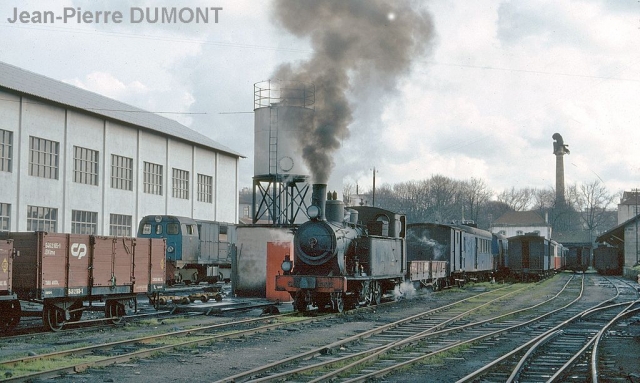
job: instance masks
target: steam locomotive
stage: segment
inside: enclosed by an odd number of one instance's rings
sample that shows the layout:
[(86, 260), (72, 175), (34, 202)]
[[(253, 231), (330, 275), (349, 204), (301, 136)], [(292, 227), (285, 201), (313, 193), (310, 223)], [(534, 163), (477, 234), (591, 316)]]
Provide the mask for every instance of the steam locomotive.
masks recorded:
[(326, 196), (326, 185), (316, 183), (313, 187), (312, 202), (307, 211), (310, 220), (297, 227), (293, 238), (294, 258), (286, 257), (282, 265), (283, 275), (276, 275), (276, 290), (289, 292), (294, 302), (294, 309), (305, 312), (310, 304), (324, 310), (329, 307), (333, 310), (339, 312), (357, 305), (378, 304), (384, 291), (392, 289), (404, 280), (407, 266), (405, 234), (406, 224), (406, 216), (380, 208), (363, 206), (349, 208), (346, 216), (343, 201), (338, 201), (335, 192)]

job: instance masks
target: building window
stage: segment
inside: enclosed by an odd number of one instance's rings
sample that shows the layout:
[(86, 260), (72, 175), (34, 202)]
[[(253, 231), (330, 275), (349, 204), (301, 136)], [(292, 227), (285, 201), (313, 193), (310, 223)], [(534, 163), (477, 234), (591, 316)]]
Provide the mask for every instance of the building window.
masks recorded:
[(198, 193), (197, 197), (200, 202), (212, 203), (213, 177), (201, 174), (198, 174)]
[(150, 194), (162, 195), (163, 175), (163, 167), (164, 166), (147, 162), (144, 162), (144, 192)]
[(97, 151), (85, 148), (74, 146), (74, 182), (92, 185), (98, 185), (98, 180), (99, 152)]
[(126, 190), (132, 190), (133, 182), (133, 159), (131, 158), (115, 155), (112, 154), (111, 159), (111, 188)]
[(27, 231), (38, 231), (57, 232), (57, 209), (55, 208), (34, 206), (27, 206)]
[(110, 235), (115, 236), (131, 236), (132, 230), (132, 216), (128, 215), (110, 214)]
[(54, 179), (58, 179), (59, 146), (58, 142), (30, 136), (30, 145), (29, 174), (33, 176)]
[(183, 199), (189, 199), (189, 172), (184, 170), (173, 168), (173, 188), (172, 193), (173, 197)]
[(71, 225), (71, 233), (76, 234), (88, 234), (92, 235), (97, 233), (97, 212), (83, 211), (76, 210), (72, 210)]
[(516, 233), (516, 235), (522, 235), (525, 233), (521, 230), (517, 230)]
[(9, 232), (10, 230), (10, 211), (11, 205), (6, 203), (0, 203), (0, 232)]
[(0, 171), (11, 172), (12, 170), (12, 146), (13, 132), (5, 130), (0, 129)]

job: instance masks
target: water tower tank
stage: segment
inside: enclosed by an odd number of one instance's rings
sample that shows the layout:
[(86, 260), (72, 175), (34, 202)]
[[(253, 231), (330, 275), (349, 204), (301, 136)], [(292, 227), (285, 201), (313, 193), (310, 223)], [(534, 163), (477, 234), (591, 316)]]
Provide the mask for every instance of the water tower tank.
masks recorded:
[(254, 176), (259, 177), (270, 175), (309, 175), (308, 170), (302, 159), (302, 146), (298, 143), (301, 132), (311, 129), (313, 122), (315, 91), (314, 86), (300, 82), (276, 80), (270, 80), (254, 84), (255, 139), (254, 146)]

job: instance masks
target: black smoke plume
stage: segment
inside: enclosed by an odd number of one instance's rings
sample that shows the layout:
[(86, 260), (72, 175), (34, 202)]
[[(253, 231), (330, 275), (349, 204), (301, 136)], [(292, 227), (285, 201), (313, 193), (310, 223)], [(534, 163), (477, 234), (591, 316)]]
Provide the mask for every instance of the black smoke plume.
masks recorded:
[[(412, 61), (427, 51), (431, 43), (433, 32), (431, 17), (424, 11), (417, 10), (413, 2), (397, 0), (276, 0), (273, 10), (274, 17), (278, 24), (296, 36), (310, 39), (314, 52), (309, 60), (295, 65), (287, 64), (281, 66), (273, 73), (276, 79), (314, 83), (316, 92), (315, 114), (312, 126), (303, 127), (299, 140), (303, 147), (303, 157), (312, 174), (314, 182), (327, 183), (333, 166), (332, 154), (340, 147), (340, 140), (349, 136), (348, 126), (352, 121), (352, 107), (348, 98), (349, 94), (358, 93), (367, 88), (383, 93), (395, 90), (397, 81), (410, 70)], [(359, 137), (365, 144), (368, 137)]]

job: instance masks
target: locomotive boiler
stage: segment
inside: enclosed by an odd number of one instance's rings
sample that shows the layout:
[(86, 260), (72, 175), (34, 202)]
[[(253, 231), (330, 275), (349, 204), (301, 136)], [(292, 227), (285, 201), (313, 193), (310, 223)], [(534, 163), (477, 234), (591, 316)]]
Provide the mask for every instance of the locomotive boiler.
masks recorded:
[(294, 308), (299, 311), (306, 311), (309, 305), (324, 309), (328, 307), (339, 312), (356, 305), (377, 304), (385, 291), (392, 289), (403, 281), (406, 271), (405, 216), (381, 208), (362, 206), (345, 208), (343, 202), (337, 200), (335, 193), (325, 196), (326, 185), (317, 184), (313, 186), (312, 205), (306, 210), (309, 220), (298, 227), (294, 234), (293, 259), (286, 257), (282, 265), (283, 274), (276, 276), (276, 290), (289, 292), (294, 301)]

